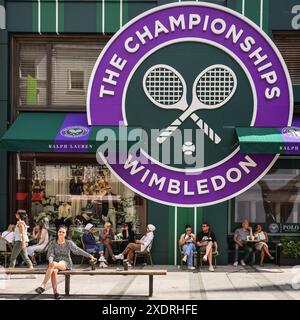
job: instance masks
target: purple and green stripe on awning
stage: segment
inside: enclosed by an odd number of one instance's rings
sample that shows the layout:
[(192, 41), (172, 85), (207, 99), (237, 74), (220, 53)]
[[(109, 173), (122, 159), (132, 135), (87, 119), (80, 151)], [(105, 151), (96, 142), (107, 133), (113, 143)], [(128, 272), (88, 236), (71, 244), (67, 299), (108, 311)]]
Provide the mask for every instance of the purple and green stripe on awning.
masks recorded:
[(1, 148), (7, 151), (22, 152), (78, 152), (83, 153), (88, 152), (92, 153), (96, 151), (103, 141), (97, 141), (97, 136), (99, 130), (108, 129), (116, 138), (116, 143), (127, 140), (127, 133), (136, 128), (114, 127), (88, 126), (87, 121), (86, 113), (58, 113), (36, 112), (25, 112), (20, 114), (3, 136), (0, 141)]
[(300, 154), (300, 127), (296, 126), (291, 126), (287, 127), (281, 127), (277, 128), (271, 127), (240, 127), (236, 128), (236, 132), (238, 137), (240, 148), (241, 153), (263, 154), (285, 154), (289, 155), (294, 154)]

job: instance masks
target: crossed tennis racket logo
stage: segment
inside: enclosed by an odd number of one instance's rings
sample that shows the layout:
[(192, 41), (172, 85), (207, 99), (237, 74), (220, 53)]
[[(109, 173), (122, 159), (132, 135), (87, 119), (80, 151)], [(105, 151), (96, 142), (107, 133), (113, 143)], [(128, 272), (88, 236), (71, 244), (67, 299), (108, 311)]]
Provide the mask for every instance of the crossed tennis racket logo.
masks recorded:
[(193, 84), (193, 96), (190, 106), (187, 101), (187, 88), (185, 80), (179, 72), (170, 66), (163, 64), (158, 64), (151, 67), (145, 74), (143, 80), (143, 88), (145, 93), (152, 103), (163, 109), (177, 109), (184, 112), (166, 128), (160, 134), (157, 138), (157, 142), (161, 144), (169, 137), (173, 134), (175, 131), (189, 116), (210, 140), (217, 144), (222, 140), (218, 134), (196, 115), (195, 111), (203, 109), (213, 110), (219, 108), (227, 103), (234, 94), (237, 86), (237, 79), (235, 73), (227, 66), (220, 64), (216, 64), (208, 67), (197, 76)]

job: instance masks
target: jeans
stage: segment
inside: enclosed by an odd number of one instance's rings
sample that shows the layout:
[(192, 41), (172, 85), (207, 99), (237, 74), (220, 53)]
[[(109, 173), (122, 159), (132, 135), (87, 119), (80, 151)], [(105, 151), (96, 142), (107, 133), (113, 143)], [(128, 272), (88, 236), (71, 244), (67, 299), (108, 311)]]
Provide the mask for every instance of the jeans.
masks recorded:
[(104, 251), (104, 247), (103, 243), (98, 243), (100, 244), (97, 244), (93, 246), (87, 246), (86, 249), (87, 252), (90, 253), (96, 252), (97, 253), (102, 252)]
[[(246, 261), (253, 250), (252, 248), (247, 245), (245, 245), (242, 247), (245, 251), (245, 254), (243, 258), (244, 261)], [(235, 260), (233, 261), (238, 261), (239, 256), (239, 252), (240, 246), (237, 244), (235, 244)]]
[(33, 265), (31, 261), (28, 256), (27, 250), (24, 252), (22, 248), (22, 241), (15, 241), (15, 243), (13, 247), (11, 256), (10, 260), (10, 264), (9, 266), (10, 268), (14, 268), (16, 263), (17, 258), (20, 254), (25, 263), (29, 266), (27, 267), (33, 268)]
[(196, 249), (195, 245), (192, 243), (188, 243), (184, 245), (183, 244), (182, 250), (185, 255), (187, 255), (187, 263), (188, 267), (193, 266), (193, 254)]

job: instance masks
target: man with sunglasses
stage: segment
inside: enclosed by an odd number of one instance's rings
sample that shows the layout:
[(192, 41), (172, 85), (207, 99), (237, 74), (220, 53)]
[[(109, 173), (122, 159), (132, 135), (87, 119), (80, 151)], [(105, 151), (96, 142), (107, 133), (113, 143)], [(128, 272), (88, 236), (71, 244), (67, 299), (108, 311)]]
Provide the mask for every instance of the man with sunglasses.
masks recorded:
[(218, 254), (218, 246), (215, 234), (210, 229), (210, 228), (209, 224), (205, 222), (206, 223), (202, 223), (202, 231), (198, 233), (197, 237), (197, 241), (196, 243), (199, 248), (200, 252), (201, 253), (205, 253), (203, 257), (203, 261), (207, 261), (208, 259), (209, 267), (209, 271), (213, 272), (214, 268), (212, 262), (212, 258), (213, 250), (215, 250), (217, 256)]

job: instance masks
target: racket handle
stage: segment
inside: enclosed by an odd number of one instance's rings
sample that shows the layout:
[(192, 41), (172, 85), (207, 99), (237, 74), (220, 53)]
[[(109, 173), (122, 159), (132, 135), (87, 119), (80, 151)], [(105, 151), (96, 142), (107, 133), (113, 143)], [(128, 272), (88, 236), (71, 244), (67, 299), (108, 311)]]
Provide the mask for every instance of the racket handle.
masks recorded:
[(201, 119), (194, 113), (191, 116), (191, 118), (197, 125), (208, 137), (208, 138), (216, 144), (220, 143), (221, 139), (214, 131), (213, 129), (208, 126), (206, 122), (205, 122)]
[(178, 119), (176, 119), (172, 124), (165, 129), (164, 130), (157, 138), (157, 142), (161, 144), (162, 143), (170, 136), (171, 136), (176, 129), (180, 126), (182, 122)]

